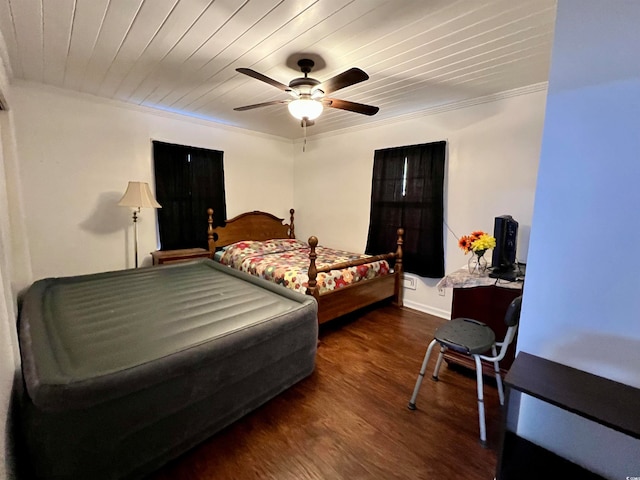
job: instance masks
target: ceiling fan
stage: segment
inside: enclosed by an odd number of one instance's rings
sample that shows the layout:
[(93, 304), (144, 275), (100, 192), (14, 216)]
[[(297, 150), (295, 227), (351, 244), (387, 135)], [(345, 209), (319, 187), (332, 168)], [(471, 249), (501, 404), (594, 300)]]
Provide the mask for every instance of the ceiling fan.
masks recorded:
[(293, 116), (301, 121), (302, 127), (313, 125), (316, 118), (322, 113), (324, 106), (340, 109), (370, 116), (375, 114), (379, 111), (379, 107), (333, 98), (327, 96), (341, 89), (367, 80), (369, 76), (362, 70), (354, 67), (323, 82), (317, 80), (308, 76), (315, 64), (313, 60), (304, 58), (296, 62), (305, 77), (294, 78), (286, 85), (248, 68), (239, 68), (235, 71), (244, 74), (273, 86), (291, 95), (293, 99), (277, 100), (234, 108), (237, 111), (242, 111), (279, 104), (288, 104), (288, 109)]

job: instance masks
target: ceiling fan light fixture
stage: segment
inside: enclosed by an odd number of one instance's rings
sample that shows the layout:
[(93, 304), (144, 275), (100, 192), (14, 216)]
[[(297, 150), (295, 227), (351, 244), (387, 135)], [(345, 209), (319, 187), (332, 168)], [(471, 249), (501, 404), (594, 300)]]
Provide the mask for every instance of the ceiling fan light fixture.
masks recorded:
[(323, 104), (319, 101), (308, 98), (301, 98), (289, 102), (288, 109), (292, 116), (299, 120), (305, 118), (309, 120), (314, 120), (319, 117), (323, 110)]

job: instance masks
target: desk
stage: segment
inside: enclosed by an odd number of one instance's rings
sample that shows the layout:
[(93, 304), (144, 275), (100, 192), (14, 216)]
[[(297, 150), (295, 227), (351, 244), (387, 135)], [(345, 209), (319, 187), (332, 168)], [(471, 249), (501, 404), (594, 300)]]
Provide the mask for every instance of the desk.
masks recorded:
[[(438, 283), (437, 288), (453, 288), (453, 294), (451, 318), (472, 318), (488, 325), (493, 329), (499, 342), (504, 337), (507, 328), (504, 322), (505, 313), (511, 301), (522, 293), (523, 282), (510, 282), (489, 277), (489, 271), (478, 274), (470, 274), (466, 266), (446, 276)], [(475, 370), (475, 363), (471, 357), (448, 350), (444, 358), (450, 363), (454, 363)], [(514, 359), (517, 337), (508, 348), (505, 358), (500, 362), (502, 373), (506, 373)], [(488, 375), (494, 375), (492, 365), (483, 361), (483, 372)]]
[[(504, 418), (502, 446), (499, 453), (496, 476), (497, 480), (523, 480), (551, 478), (566, 478), (585, 480), (604, 480), (600, 476), (518, 436), (517, 431), (521, 394), (525, 394), (636, 439), (640, 439), (640, 416), (637, 409), (640, 404), (640, 389), (523, 352), (520, 352), (505, 380), (506, 407)], [(638, 472), (630, 470), (628, 478), (635, 478)]]

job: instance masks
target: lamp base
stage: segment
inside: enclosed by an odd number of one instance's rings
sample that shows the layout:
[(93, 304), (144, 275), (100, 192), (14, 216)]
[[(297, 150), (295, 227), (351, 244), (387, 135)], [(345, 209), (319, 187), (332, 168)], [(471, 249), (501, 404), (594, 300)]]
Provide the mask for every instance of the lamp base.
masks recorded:
[(137, 216), (140, 211), (140, 207), (137, 207), (137, 209), (134, 209), (133, 213), (134, 233), (134, 241), (135, 263), (135, 268), (138, 268), (138, 237), (137, 222), (138, 218)]

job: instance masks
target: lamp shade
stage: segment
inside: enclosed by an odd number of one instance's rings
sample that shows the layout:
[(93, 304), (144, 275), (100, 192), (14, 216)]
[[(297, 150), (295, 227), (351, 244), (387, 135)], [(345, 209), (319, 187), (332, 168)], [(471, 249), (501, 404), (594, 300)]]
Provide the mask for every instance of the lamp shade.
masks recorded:
[(148, 183), (144, 182), (136, 182), (130, 181), (126, 191), (118, 204), (120, 206), (144, 208), (162, 208), (160, 204), (155, 199), (149, 187)]
[(323, 110), (323, 104), (319, 101), (308, 98), (302, 98), (291, 101), (288, 105), (288, 109), (293, 116), (301, 121), (304, 117), (310, 120), (314, 120), (319, 117)]

